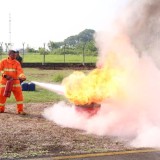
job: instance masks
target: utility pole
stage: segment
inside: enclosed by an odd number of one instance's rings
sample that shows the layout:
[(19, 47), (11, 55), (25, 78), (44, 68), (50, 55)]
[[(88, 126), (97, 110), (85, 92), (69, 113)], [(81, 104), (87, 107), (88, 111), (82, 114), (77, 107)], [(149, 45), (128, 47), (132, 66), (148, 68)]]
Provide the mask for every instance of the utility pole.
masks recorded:
[(44, 42), (44, 46), (43, 55), (43, 61), (42, 65), (45, 65), (45, 44)]
[(64, 64), (65, 62), (65, 52), (66, 42), (64, 45)]
[(5, 43), (6, 49), (6, 55), (8, 51), (8, 43)]
[(86, 41), (83, 45), (83, 66), (85, 63), (85, 51), (84, 53), (85, 49)]
[(10, 50), (12, 46), (11, 37), (11, 13), (9, 13), (9, 43), (8, 44)]
[(24, 46), (25, 42), (22, 43), (23, 47), (23, 62), (24, 60)]

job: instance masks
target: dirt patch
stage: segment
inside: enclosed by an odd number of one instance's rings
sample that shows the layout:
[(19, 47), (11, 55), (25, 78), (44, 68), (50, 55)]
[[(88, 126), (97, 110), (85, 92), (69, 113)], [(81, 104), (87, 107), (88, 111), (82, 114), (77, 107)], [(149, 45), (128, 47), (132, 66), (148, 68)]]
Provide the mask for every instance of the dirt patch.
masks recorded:
[(131, 149), (127, 144), (127, 140), (120, 140), (114, 137), (104, 136), (98, 136), (89, 134), (85, 134), (85, 132), (80, 130), (68, 128), (61, 127), (54, 123), (45, 119), (42, 115), (43, 110), (47, 107), (54, 105), (51, 103), (38, 103), (34, 104), (30, 103), (25, 105), (25, 110), (28, 114), (24, 116), (16, 114), (16, 107), (13, 105), (7, 105), (5, 113), (0, 113), (0, 159), (7, 158), (13, 158), (15, 159), (21, 157), (33, 157), (49, 155), (56, 156), (61, 155), (65, 155), (87, 153), (100, 152), (115, 151)]

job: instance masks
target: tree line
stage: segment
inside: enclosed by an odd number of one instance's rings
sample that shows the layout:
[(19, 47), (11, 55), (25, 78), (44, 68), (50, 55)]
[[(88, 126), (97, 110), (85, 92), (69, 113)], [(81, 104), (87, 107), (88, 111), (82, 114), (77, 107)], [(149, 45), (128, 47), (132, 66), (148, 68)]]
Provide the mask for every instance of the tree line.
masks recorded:
[[(95, 31), (92, 29), (86, 29), (84, 30), (78, 34), (77, 35), (73, 35), (65, 39), (62, 42), (58, 42), (50, 41), (46, 44), (47, 46), (37, 48), (39, 49), (32, 48), (28, 46), (25, 48), (21, 49), (23, 52), (30, 53), (50, 54), (80, 54), (91, 55), (96, 56), (97, 54), (97, 49), (95, 45), (94, 37)], [(7, 52), (7, 48), (6, 47), (6, 52), (4, 49), (3, 51), (2, 43), (0, 46), (0, 53)]]
[(97, 55), (97, 49), (95, 45), (94, 37), (95, 31), (91, 29), (85, 29), (85, 30), (76, 35), (68, 37), (64, 41), (60, 42), (49, 41), (47, 45), (48, 47), (48, 49), (45, 49), (45, 47), (39, 47), (38, 51), (33, 48), (28, 47), (27, 50), (28, 52), (32, 53), (39, 52), (41, 54), (76, 54), (81, 54), (85, 52), (85, 54), (90, 55)]

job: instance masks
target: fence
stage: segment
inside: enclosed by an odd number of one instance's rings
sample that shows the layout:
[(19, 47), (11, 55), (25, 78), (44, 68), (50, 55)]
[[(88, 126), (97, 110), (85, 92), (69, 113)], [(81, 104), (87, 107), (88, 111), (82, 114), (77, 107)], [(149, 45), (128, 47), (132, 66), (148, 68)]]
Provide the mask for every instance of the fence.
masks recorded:
[[(72, 55), (68, 54), (64, 55), (56, 54), (47, 54), (43, 55), (45, 54), (33, 53), (20, 53), (20, 55), (23, 59), (23, 63), (40, 63), (44, 64), (49, 63), (83, 63), (81, 64), (90, 63), (95, 63), (97, 60), (97, 56), (89, 55), (80, 54), (76, 55)], [(8, 56), (8, 54), (6, 53), (4, 53), (0, 55), (1, 56), (0, 59), (2, 59)]]

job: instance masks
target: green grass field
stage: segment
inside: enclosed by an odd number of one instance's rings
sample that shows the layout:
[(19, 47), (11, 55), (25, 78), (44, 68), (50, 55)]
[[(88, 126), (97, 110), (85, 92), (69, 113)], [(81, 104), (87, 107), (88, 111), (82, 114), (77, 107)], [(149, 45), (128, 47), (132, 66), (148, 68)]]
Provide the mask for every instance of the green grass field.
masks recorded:
[[(62, 62), (60, 63), (64, 62), (69, 63), (75, 62), (80, 63), (84, 62), (89, 63), (95, 63), (97, 61), (97, 57), (95, 56), (84, 56), (83, 58), (83, 55), (65, 55), (65, 58), (64, 55), (57, 55), (57, 54), (55, 55), (51, 54), (45, 55), (45, 59), (44, 60), (44, 55), (36, 54), (31, 54), (27, 53), (26, 55), (26, 52), (23, 56), (22, 54), (20, 55), (24, 58), (23, 59), (24, 64), (25, 62), (29, 62), (33, 63), (40, 62), (40, 63), (45, 61), (47, 63), (53, 63), (57, 62), (55, 63)], [(1, 59), (7, 57), (7, 55), (1, 55)]]

